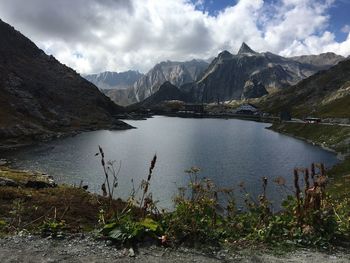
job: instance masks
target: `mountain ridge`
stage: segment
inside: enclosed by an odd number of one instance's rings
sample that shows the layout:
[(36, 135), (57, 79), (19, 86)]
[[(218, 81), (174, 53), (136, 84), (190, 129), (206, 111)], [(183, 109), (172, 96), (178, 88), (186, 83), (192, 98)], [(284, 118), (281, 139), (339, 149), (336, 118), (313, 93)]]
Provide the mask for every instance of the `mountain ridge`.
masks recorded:
[(17, 138), (32, 140), (39, 137), (55, 136), (59, 133), (65, 133), (88, 129), (96, 129), (101, 127), (110, 128), (129, 128), (130, 126), (114, 119), (113, 115), (123, 112), (123, 108), (115, 104), (98, 90), (97, 87), (81, 77), (78, 73), (57, 61), (53, 56), (48, 56), (31, 41), (10, 25), (0, 20), (0, 109), (0, 140), (16, 141)]
[(163, 83), (167, 81), (176, 86), (180, 86), (186, 83), (192, 82), (198, 78), (206, 68), (208, 64), (205, 60), (192, 60), (183, 62), (173, 61), (163, 61), (157, 64), (143, 76), (130, 87), (125, 90), (103, 90), (104, 93), (111, 97), (113, 101), (121, 105), (125, 106), (137, 103), (142, 101), (156, 92)]
[(141, 73), (137, 71), (131, 70), (127, 70), (129, 71), (119, 72), (107, 71), (95, 74), (84, 75), (83, 77), (101, 89), (124, 89), (129, 87), (132, 85), (144, 75), (144, 74)]
[(301, 117), (305, 117), (309, 115), (325, 118), (350, 118), (349, 106), (350, 104), (350, 59), (345, 59), (327, 70), (320, 71), (312, 76), (300, 82), (296, 85), (261, 99), (257, 102), (263, 109), (269, 112), (277, 114), (280, 112), (285, 111), (291, 112), (293, 116)]
[[(187, 85), (179, 88), (192, 93), (195, 101), (207, 103), (221, 101), (239, 100), (242, 98), (247, 98), (247, 94), (243, 95), (245, 87), (251, 82), (257, 82), (261, 84), (255, 87), (254, 97), (258, 94), (266, 94), (265, 89), (270, 93), (296, 84), (300, 81), (314, 74), (320, 70), (326, 69), (345, 58), (340, 56), (328, 54), (319, 56), (330, 56), (332, 59), (329, 65), (325, 63), (321, 63), (317, 60), (317, 56), (310, 58), (306, 56), (302, 58), (287, 58), (268, 52), (257, 53), (244, 42), (236, 55), (226, 51), (221, 52), (212, 62), (199, 80), (193, 83), (192, 86)], [(302, 63), (296, 60), (305, 60), (309, 58), (308, 63)]]

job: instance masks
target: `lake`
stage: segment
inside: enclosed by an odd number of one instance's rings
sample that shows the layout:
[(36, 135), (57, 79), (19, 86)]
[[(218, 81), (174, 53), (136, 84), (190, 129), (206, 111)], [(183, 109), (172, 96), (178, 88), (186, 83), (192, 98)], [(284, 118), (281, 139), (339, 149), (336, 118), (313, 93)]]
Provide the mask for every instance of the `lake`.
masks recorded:
[(151, 182), (151, 189), (154, 199), (159, 200), (159, 208), (170, 208), (172, 200), (178, 188), (187, 184), (189, 177), (183, 172), (193, 166), (201, 168), (200, 175), (211, 179), (218, 185), (224, 187), (235, 187), (235, 196), (241, 196), (238, 185), (243, 182), (249, 192), (255, 197), (262, 192), (261, 179), (264, 175), (269, 179), (268, 190), (268, 195), (277, 207), (285, 193), (280, 187), (275, 186), (272, 182), (275, 177), (283, 176), (289, 184), (293, 181), (293, 167), (309, 167), (312, 162), (323, 162), (328, 168), (338, 162), (335, 154), (326, 151), (320, 148), (301, 141), (266, 129), (271, 124), (233, 119), (194, 119), (157, 116), (143, 121), (126, 121), (137, 129), (118, 131), (103, 130), (83, 133), (76, 136), (53, 141), (7, 153), (4, 157), (10, 160), (15, 168), (38, 170), (53, 175), (57, 182), (79, 185), (82, 179), (89, 187), (89, 191), (101, 193), (101, 188), (104, 178), (99, 156), (94, 156), (98, 151), (98, 144), (104, 149), (107, 160), (114, 160), (121, 165), (119, 176), (119, 186), (116, 192), (118, 197), (126, 198), (132, 189), (131, 178), (137, 188), (141, 180), (147, 178), (149, 165), (155, 153), (158, 157)]

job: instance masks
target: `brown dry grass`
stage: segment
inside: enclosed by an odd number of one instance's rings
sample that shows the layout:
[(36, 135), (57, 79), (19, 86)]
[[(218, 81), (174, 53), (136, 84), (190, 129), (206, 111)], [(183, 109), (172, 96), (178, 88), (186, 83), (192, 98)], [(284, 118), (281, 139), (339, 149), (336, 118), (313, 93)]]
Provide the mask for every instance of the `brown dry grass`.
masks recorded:
[[(22, 229), (33, 230), (37, 230), (40, 225), (46, 220), (55, 218), (60, 221), (63, 220), (68, 231), (73, 232), (86, 231), (94, 229), (98, 223), (98, 215), (100, 210), (106, 207), (109, 202), (106, 198), (86, 192), (85, 190), (64, 185), (54, 188), (49, 188), (38, 190), (27, 188), (5, 187), (0, 187), (0, 219), (6, 222), (9, 226), (8, 231)], [(22, 211), (15, 216), (13, 212), (15, 208), (15, 201), (21, 201)], [(114, 211), (120, 210), (125, 206), (121, 201), (115, 200), (113, 203)], [(17, 216), (21, 216), (21, 223), (18, 227), (14, 221)]]

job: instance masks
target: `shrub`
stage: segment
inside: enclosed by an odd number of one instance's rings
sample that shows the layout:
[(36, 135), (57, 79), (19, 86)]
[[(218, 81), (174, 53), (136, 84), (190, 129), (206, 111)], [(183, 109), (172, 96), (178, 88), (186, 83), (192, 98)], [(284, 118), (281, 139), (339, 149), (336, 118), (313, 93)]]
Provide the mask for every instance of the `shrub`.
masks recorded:
[[(267, 198), (266, 192), (268, 181), (266, 177), (262, 177), (262, 193), (255, 201), (244, 188), (244, 184), (240, 184), (241, 191), (245, 196), (245, 207), (243, 211), (237, 209), (232, 189), (223, 189), (216, 186), (211, 180), (199, 177), (200, 168), (193, 167), (186, 172), (190, 180), (186, 187), (179, 188), (179, 193), (174, 199), (174, 210), (170, 212), (159, 213), (149, 191), (150, 182), (157, 157), (153, 156), (147, 179), (142, 182), (140, 188), (142, 192), (140, 201), (135, 199), (136, 194), (134, 189), (124, 210), (103, 226), (101, 233), (122, 244), (138, 242), (148, 238), (155, 240), (161, 239), (163, 243), (183, 243), (191, 245), (200, 243), (219, 244), (224, 241), (228, 242), (243, 241), (268, 243), (277, 245), (290, 244), (308, 246), (327, 247), (337, 238), (350, 238), (350, 202), (348, 198), (336, 203), (326, 193), (327, 178), (324, 166), (320, 164), (312, 164), (311, 169), (303, 168), (294, 170), (294, 188), (286, 187), (286, 181), (281, 177), (274, 180), (278, 185), (293, 192), (282, 203), (282, 209), (277, 213), (271, 213), (271, 204)], [(104, 214), (99, 214), (100, 222), (105, 223)], [(301, 189), (300, 180), (303, 175), (304, 181), (303, 189)]]

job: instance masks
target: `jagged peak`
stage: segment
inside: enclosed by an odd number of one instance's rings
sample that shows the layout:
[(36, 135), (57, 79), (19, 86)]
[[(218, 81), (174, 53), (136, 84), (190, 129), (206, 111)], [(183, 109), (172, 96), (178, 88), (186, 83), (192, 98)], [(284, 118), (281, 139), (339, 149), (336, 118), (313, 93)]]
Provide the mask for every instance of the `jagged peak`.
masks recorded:
[(243, 55), (241, 54), (257, 54), (257, 52), (253, 50), (244, 42), (243, 42), (237, 54), (239, 55), (239, 54)]
[(219, 53), (218, 57), (221, 58), (228, 58), (232, 57), (232, 55), (229, 51), (225, 50), (223, 51), (220, 53)]

